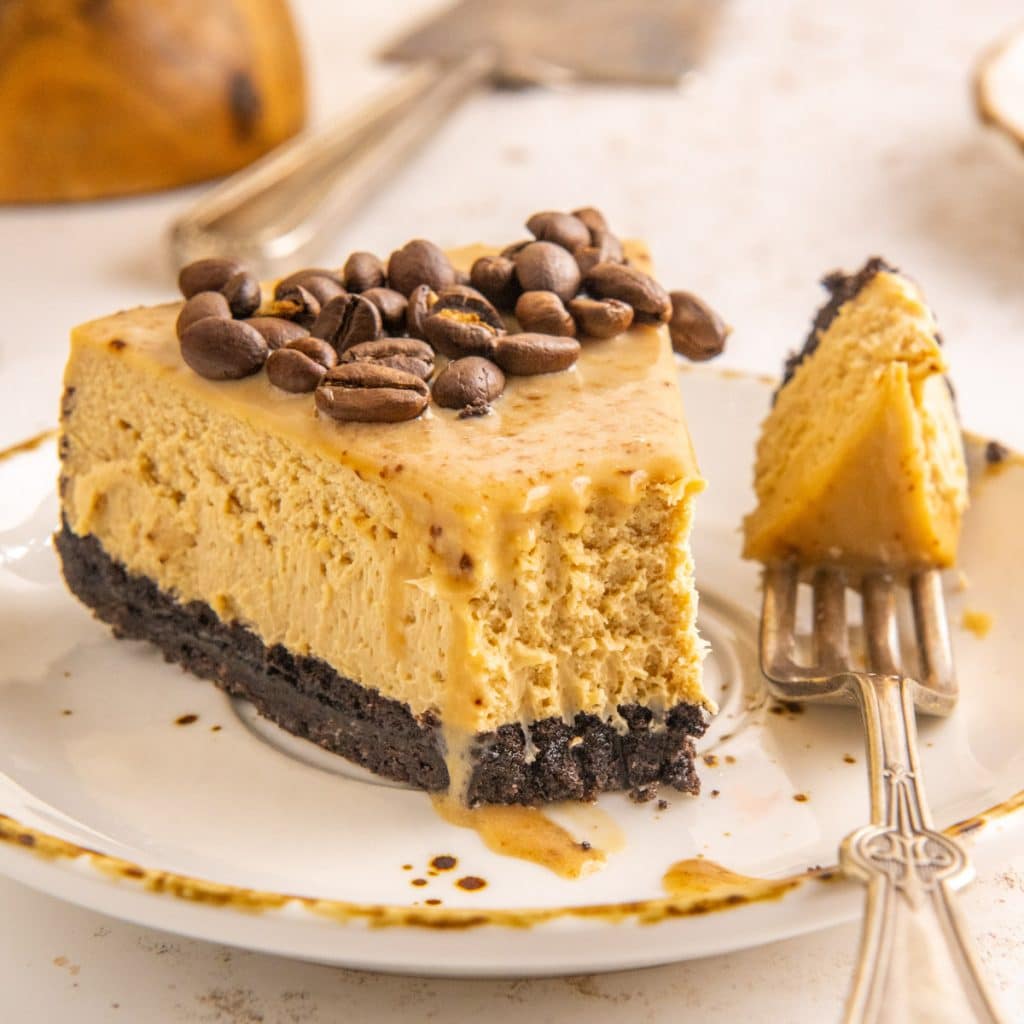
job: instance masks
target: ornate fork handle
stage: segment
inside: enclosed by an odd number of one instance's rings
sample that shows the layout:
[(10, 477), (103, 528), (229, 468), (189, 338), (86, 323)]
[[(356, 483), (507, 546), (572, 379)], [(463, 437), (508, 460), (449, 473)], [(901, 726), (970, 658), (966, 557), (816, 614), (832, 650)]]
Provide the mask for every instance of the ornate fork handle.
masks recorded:
[(912, 680), (894, 676), (850, 674), (844, 680), (859, 700), (866, 725), (873, 823), (852, 833), (843, 843), (840, 860), (845, 871), (867, 882), (868, 896), (857, 966), (845, 1013), (848, 1024), (863, 1022), (928, 1022), (932, 1024), (998, 1023), (1000, 1018), (982, 981), (976, 958), (954, 902), (954, 888), (972, 877), (972, 869), (962, 845), (934, 830), (921, 781), (917, 751)]

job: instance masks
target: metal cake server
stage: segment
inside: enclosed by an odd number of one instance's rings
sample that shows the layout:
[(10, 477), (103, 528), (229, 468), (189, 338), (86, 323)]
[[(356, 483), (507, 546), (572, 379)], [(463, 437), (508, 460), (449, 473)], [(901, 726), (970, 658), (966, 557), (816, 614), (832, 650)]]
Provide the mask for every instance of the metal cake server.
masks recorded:
[(215, 187), (171, 226), (170, 243), (177, 264), (212, 255), (236, 258), (267, 274), (311, 249), (376, 193), (457, 106), (488, 85), (550, 84), (570, 80), (673, 86), (704, 52), (722, 0), (465, 0), (423, 23), (383, 52), (384, 59), (415, 63), (412, 70), (368, 107), (345, 116), (321, 133), (300, 136)]
[[(913, 622), (913, 644), (907, 643), (907, 655), (916, 662), (916, 680), (903, 674), (904, 658), (900, 643), (898, 604), (902, 587), (885, 571), (870, 572), (856, 583), (862, 605), (863, 659), (851, 655), (847, 603), (847, 580), (841, 569), (809, 567), (814, 602), (810, 637), (798, 637), (796, 610), (801, 574), (795, 563), (765, 569), (760, 648), (761, 666), (775, 695), (786, 700), (834, 700), (859, 703), (865, 725), (869, 766), (872, 823), (853, 832), (842, 842), (840, 862), (844, 872), (867, 882), (868, 895), (857, 966), (843, 1019), (848, 1022), (929, 1022), (933, 1024), (998, 1023), (1000, 1017), (982, 979), (978, 962), (954, 901), (954, 891), (974, 875), (962, 844), (934, 829), (923, 786), (917, 750), (915, 708), (926, 714), (947, 715), (958, 697), (940, 574), (935, 568), (912, 574), (908, 583)], [(801, 642), (809, 640), (809, 658), (800, 658)]]

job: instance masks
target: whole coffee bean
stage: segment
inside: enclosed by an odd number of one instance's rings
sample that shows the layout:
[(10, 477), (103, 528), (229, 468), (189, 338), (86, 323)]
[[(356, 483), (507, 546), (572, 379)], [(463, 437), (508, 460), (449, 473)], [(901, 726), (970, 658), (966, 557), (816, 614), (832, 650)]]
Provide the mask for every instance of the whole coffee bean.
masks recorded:
[(500, 310), (511, 311), (514, 307), (520, 291), (513, 261), (507, 257), (488, 255), (477, 259), (471, 267), (470, 280), (472, 285)]
[(389, 338), (357, 344), (346, 350), (341, 359), (341, 363), (362, 362), (371, 362), (387, 366), (413, 374), (428, 381), (434, 370), (434, 350), (426, 342), (410, 338)]
[(424, 323), (426, 339), (435, 350), (452, 359), (473, 354), (486, 356), (493, 352), (498, 335), (497, 331), (489, 325), (481, 322), (469, 315), (450, 310), (439, 313), (432, 313)]
[(232, 260), (211, 258), (194, 261), (181, 269), (178, 279), (179, 288), (186, 299), (205, 291), (220, 291), (231, 277), (243, 270), (242, 265)]
[(621, 240), (612, 232), (599, 230), (592, 233), (592, 244), (603, 257), (602, 261), (620, 263), (625, 262), (625, 256)]
[(418, 376), (371, 362), (355, 362), (337, 366), (329, 372), (315, 392), (315, 403), (320, 412), (336, 420), (372, 422), (398, 422), (415, 418), (427, 407), (430, 393), (428, 385)]
[(673, 306), (666, 290), (649, 275), (631, 266), (610, 262), (602, 262), (595, 266), (586, 277), (586, 288), (594, 297), (617, 299), (633, 307), (635, 321), (646, 323), (668, 322)]
[(572, 338), (532, 333), (506, 335), (498, 340), (491, 358), (506, 374), (525, 376), (552, 373), (567, 369), (575, 363), (580, 353), (580, 343)]
[(452, 285), (440, 290), (438, 293), (439, 300), (444, 300), (445, 298), (466, 299), (473, 299), (480, 300), (491, 305), (484, 295), (470, 283), (467, 276), (466, 282), (459, 281)]
[(256, 276), (247, 271), (241, 271), (231, 277), (221, 290), (227, 300), (233, 316), (237, 319), (244, 319), (252, 316), (258, 309), (262, 299), (260, 284)]
[(497, 310), (479, 291), (469, 286), (457, 285), (439, 291), (436, 301), (431, 310), (432, 315), (445, 311), (455, 311), (476, 319), (500, 332), (504, 332), (504, 322)]
[(256, 329), (241, 321), (208, 317), (195, 322), (183, 332), (180, 342), (182, 358), (193, 370), (205, 378), (213, 380), (228, 380), (244, 378), (258, 372), (265, 363), (269, 351), (266, 341)]
[(537, 241), (526, 246), (514, 257), (517, 279), (523, 291), (552, 291), (564, 301), (571, 299), (580, 289), (581, 275), (575, 259), (567, 250), (551, 242)]
[(271, 352), (266, 362), (266, 370), (268, 378), (273, 385), (286, 391), (294, 393), (305, 393), (314, 391), (327, 373), (327, 368), (301, 351), (291, 348), (280, 348)]
[(576, 336), (576, 324), (560, 298), (552, 292), (540, 291), (528, 291), (521, 295), (515, 307), (515, 315), (523, 331), (560, 336)]
[(244, 322), (256, 329), (264, 338), (271, 350), (275, 350), (297, 339), (308, 336), (308, 330), (299, 324), (284, 318), (269, 316), (248, 317)]
[(290, 341), (285, 347), (298, 351), (327, 369), (333, 368), (338, 363), (338, 354), (328, 342), (309, 336)]
[(515, 260), (515, 256), (527, 246), (537, 240), (531, 238), (514, 242), (504, 247), (500, 253), (501, 257)]
[(575, 248), (591, 243), (591, 231), (583, 222), (573, 215), (554, 211), (543, 211), (530, 217), (526, 225), (538, 240), (553, 242), (572, 252)]
[[(603, 216), (599, 211), (590, 208), (578, 212), (584, 214), (580, 219), (584, 220), (590, 230), (591, 238), (590, 245), (600, 258), (596, 262), (610, 262), (623, 263), (627, 262), (622, 242), (618, 236), (608, 226)], [(585, 270), (581, 264), (581, 270), (585, 277), (594, 264), (587, 266)], [(578, 254), (577, 263), (581, 261)]]
[(341, 274), (332, 269), (320, 267), (303, 267), (278, 280), (278, 287), (288, 287), (293, 284), (301, 284), (306, 277), (322, 277), (333, 281), (339, 288), (343, 288), (343, 280)]
[(280, 298), (294, 286), (300, 286), (305, 289), (316, 298), (321, 307), (338, 295), (343, 294), (345, 290), (341, 279), (332, 271), (319, 268), (310, 268), (297, 271), (280, 280), (275, 287), (275, 297)]
[(470, 356), (449, 362), (439, 375), (433, 386), (432, 392), (434, 400), (442, 407), (461, 410), (463, 416), (483, 414), (489, 410), (490, 403), (504, 391), (505, 378), (501, 369), (492, 362), (480, 357)]
[(381, 315), (384, 330), (393, 333), (400, 333), (404, 330), (408, 300), (399, 292), (393, 289), (385, 287), (372, 287), (362, 292), (363, 297), (374, 303)]
[(334, 298), (346, 294), (343, 286), (334, 278), (318, 274), (307, 276), (299, 281), (299, 286), (309, 291), (317, 300), (320, 304), (321, 308)]
[(300, 285), (293, 284), (284, 289), (279, 287), (275, 290), (277, 296), (265, 314), (292, 320), (306, 328), (310, 327), (321, 311), (321, 303), (309, 290)]
[(595, 299), (579, 297), (570, 301), (568, 308), (575, 321), (581, 334), (598, 339), (603, 339), (615, 336), (629, 329), (633, 321), (634, 311), (630, 305), (615, 299)]
[(506, 331), (499, 313), (481, 294), (470, 288), (456, 286), (442, 290), (423, 324), (426, 340), (438, 351), (450, 358), (472, 355), (487, 355), (493, 348), (495, 339)]
[(383, 330), (381, 315), (376, 304), (359, 294), (344, 293), (329, 301), (324, 307), (311, 329), (312, 336), (328, 341), (340, 355), (351, 345), (381, 337)]
[(406, 313), (406, 331), (412, 337), (422, 340), (426, 339), (425, 322), (437, 300), (437, 295), (429, 285), (424, 284), (416, 287), (409, 295)]
[(176, 332), (179, 339), (184, 331), (191, 324), (207, 317), (231, 318), (231, 313), (227, 301), (220, 292), (212, 291), (205, 291), (197, 293), (184, 302), (176, 322)]
[(371, 252), (353, 252), (346, 261), (342, 274), (344, 286), (348, 291), (360, 293), (370, 289), (385, 286), (385, 269), (381, 260)]
[(389, 286), (407, 296), (419, 285), (426, 284), (435, 292), (457, 283), (456, 273), (447, 256), (435, 243), (421, 239), (414, 239), (392, 254), (388, 262), (387, 277)]
[(706, 361), (720, 354), (724, 349), (726, 341), (731, 331), (718, 314), (699, 298), (685, 291), (672, 291), (670, 295), (672, 311), (669, 327), (673, 350), (694, 361)]
[(584, 207), (572, 211), (573, 216), (585, 224), (591, 234), (591, 240), (595, 237), (596, 232), (610, 230), (608, 222), (602, 213), (597, 209), (593, 207)]
[(580, 272), (581, 276), (585, 279), (592, 269), (602, 262), (606, 262), (600, 249), (592, 245), (588, 245), (578, 247), (573, 254)]
[(624, 263), (624, 253), (621, 243), (617, 237), (606, 231), (595, 231), (594, 240), (591, 244), (578, 247), (573, 253), (580, 271), (584, 278), (600, 263), (605, 262)]

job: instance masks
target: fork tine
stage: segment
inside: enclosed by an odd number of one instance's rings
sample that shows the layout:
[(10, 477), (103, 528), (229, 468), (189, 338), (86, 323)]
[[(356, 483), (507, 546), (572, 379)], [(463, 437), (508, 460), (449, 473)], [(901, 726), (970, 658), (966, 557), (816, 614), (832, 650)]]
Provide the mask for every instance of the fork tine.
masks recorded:
[(845, 601), (845, 579), (838, 570), (818, 569), (813, 580), (813, 634), (815, 659), (819, 667), (829, 674), (837, 674), (845, 669), (848, 658), (848, 642)]
[(941, 576), (938, 570), (930, 569), (911, 577), (910, 586), (921, 666), (921, 683), (941, 694), (953, 697), (957, 695), (957, 688)]
[(862, 589), (864, 627), (869, 662), (872, 672), (884, 675), (900, 675), (900, 659), (895, 596), (892, 577), (885, 573), (873, 573), (864, 577)]
[(795, 618), (798, 576), (795, 564), (767, 566), (764, 575), (764, 593), (761, 626), (761, 659), (762, 671), (770, 678), (778, 681), (785, 680), (792, 666), (795, 647)]

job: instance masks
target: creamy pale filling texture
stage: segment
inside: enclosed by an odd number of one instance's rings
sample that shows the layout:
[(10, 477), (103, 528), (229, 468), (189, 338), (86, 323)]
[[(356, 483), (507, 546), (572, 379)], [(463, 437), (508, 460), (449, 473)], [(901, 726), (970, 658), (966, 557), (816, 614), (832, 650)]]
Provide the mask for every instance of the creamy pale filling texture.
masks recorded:
[[(225, 620), (246, 623), (267, 643), (318, 656), (340, 673), (410, 706), (415, 715), (433, 711), (451, 728), (467, 735), (514, 722), (587, 711), (612, 719), (619, 704), (638, 702), (660, 710), (680, 702), (707, 703), (700, 685), (702, 646), (695, 629), (696, 600), (687, 541), (694, 497), (703, 487), (688, 437), (666, 330), (641, 326), (608, 341), (588, 341), (572, 371), (512, 380), (491, 415), (467, 420), (434, 406), (415, 421), (395, 424), (338, 423), (317, 417), (310, 395), (290, 395), (271, 386), (263, 373), (234, 383), (205, 381), (182, 364), (174, 331), (178, 304), (123, 312), (75, 330), (66, 382), (64, 511), (73, 532), (95, 535), (113, 558), (182, 600), (204, 600)], [(485, 250), (470, 249), (454, 255), (463, 266)]]
[(948, 564), (954, 559), (961, 515), (967, 503), (966, 474), (959, 425), (944, 374), (947, 369), (932, 317), (914, 284), (896, 273), (879, 272), (841, 308), (812, 355), (808, 356), (782, 390), (765, 424), (758, 447), (755, 474), (758, 508), (745, 520), (746, 556), (768, 562), (789, 557), (889, 565)]

